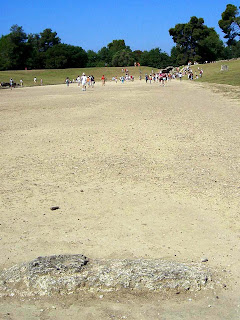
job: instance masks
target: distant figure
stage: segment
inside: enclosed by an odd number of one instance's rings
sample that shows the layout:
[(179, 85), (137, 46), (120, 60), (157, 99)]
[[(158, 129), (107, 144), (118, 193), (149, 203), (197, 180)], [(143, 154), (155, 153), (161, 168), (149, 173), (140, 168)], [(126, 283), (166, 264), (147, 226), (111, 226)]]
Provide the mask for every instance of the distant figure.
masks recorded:
[(182, 73), (180, 71), (179, 76), (180, 82), (182, 79)]
[(92, 74), (91, 77), (91, 84), (92, 88), (94, 88), (95, 80), (94, 76)]
[(150, 74), (148, 78), (149, 80), (150, 85), (152, 80), (152, 75)]
[(103, 75), (101, 79), (102, 83), (102, 86), (105, 86), (105, 76)]
[(80, 86), (81, 79), (79, 75), (78, 76), (77, 78), (78, 86)]
[(69, 86), (70, 81), (68, 76), (65, 81), (67, 86)]
[(85, 74), (86, 73), (83, 73), (81, 79), (82, 87), (82, 91), (86, 91), (87, 78)]
[(13, 79), (11, 77), (10, 79), (9, 83), (10, 81), (10, 87), (12, 91), (13, 85)]
[(35, 76), (34, 78), (34, 84), (38, 83), (37, 82), (37, 78)]
[(20, 79), (20, 86), (23, 87), (23, 81), (24, 80)]
[(43, 84), (43, 79), (41, 77), (40, 81), (41, 87)]

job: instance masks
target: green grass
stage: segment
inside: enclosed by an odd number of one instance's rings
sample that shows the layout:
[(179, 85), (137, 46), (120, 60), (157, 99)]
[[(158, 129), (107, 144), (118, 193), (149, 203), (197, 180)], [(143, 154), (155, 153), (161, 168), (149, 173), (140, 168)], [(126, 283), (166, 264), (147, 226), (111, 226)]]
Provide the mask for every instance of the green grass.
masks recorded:
[[(192, 69), (194, 73), (194, 79), (195, 77), (195, 71), (198, 71), (198, 67), (202, 68), (204, 72), (202, 77), (195, 81), (204, 82), (206, 82), (219, 84), (223, 84), (235, 86), (240, 86), (240, 58), (239, 60), (223, 61), (221, 61), (214, 63), (199, 65), (192, 66)], [(229, 71), (221, 71), (221, 65), (227, 65), (229, 69), (227, 70)], [(183, 79), (187, 79), (186, 75)]]
[[(17, 84), (22, 78), (24, 82), (24, 86), (34, 86), (33, 78), (37, 76), (37, 85), (40, 85), (40, 80), (42, 77), (44, 85), (49, 85), (65, 83), (66, 76), (71, 80), (75, 79), (84, 72), (87, 75), (94, 75), (96, 81), (100, 81), (103, 73), (109, 82), (113, 76), (117, 76), (119, 78), (122, 74), (122, 67), (97, 67), (95, 68), (87, 68), (57, 69), (35, 70), (0, 71), (0, 82), (8, 82), (11, 77)], [(199, 82), (207, 82), (219, 84), (223, 84), (236, 86), (240, 86), (240, 59), (238, 60), (218, 62), (210, 64), (196, 65), (192, 67), (194, 74), (198, 67), (202, 68), (204, 70), (203, 77), (196, 80)], [(129, 73), (135, 77), (135, 79), (139, 79), (139, 67), (128, 67)], [(145, 73), (150, 74), (153, 68), (141, 66), (140, 69), (142, 73), (143, 80)], [(221, 64), (228, 65), (229, 69), (228, 71), (221, 71)], [(186, 75), (183, 79), (187, 79)], [(155, 72), (159, 70), (154, 69)]]
[[(65, 83), (66, 76), (67, 78), (68, 76), (70, 80), (75, 79), (84, 72), (87, 76), (92, 74), (95, 78), (95, 81), (100, 81), (103, 74), (106, 76), (107, 81), (111, 80), (113, 76), (117, 76), (118, 78), (123, 74), (121, 67), (99, 67), (94, 68), (83, 68), (61, 69), (57, 69), (35, 70), (28, 70), (6, 71), (0, 71), (0, 82), (8, 82), (11, 77), (16, 83), (20, 83), (20, 79), (23, 79), (24, 86), (34, 86), (33, 78), (36, 76), (37, 78), (37, 85), (40, 85), (40, 79), (43, 78), (43, 85), (49, 85)], [(135, 76), (135, 79), (139, 79), (140, 70), (141, 70), (142, 74), (142, 78), (144, 78), (145, 73), (150, 74), (153, 68), (147, 67), (140, 67), (140, 69), (138, 67), (128, 67), (129, 74)], [(156, 71), (158, 69), (153, 69)]]

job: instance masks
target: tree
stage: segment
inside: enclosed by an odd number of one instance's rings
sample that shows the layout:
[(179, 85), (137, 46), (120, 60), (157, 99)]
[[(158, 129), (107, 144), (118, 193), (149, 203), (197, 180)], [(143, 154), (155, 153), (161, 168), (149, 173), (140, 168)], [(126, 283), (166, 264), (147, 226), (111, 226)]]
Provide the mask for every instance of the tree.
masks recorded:
[(132, 55), (131, 51), (124, 49), (115, 53), (112, 59), (112, 66), (119, 67), (128, 66), (133, 65), (134, 61), (133, 55)]
[(199, 41), (198, 45), (196, 49), (196, 53), (199, 57), (199, 61), (203, 62), (206, 61), (215, 61), (215, 60), (224, 58), (224, 45), (222, 41), (220, 40), (219, 36), (214, 29), (215, 28), (209, 28), (208, 31), (208, 36), (205, 38)]
[[(125, 42), (124, 40), (114, 40), (106, 46), (108, 47), (108, 48), (111, 54), (114, 54), (125, 49), (127, 49), (127, 45), (126, 47)], [(129, 50), (129, 47), (128, 48)]]
[(87, 67), (95, 67), (97, 65), (98, 57), (97, 53), (92, 50), (88, 50), (87, 53), (88, 62), (87, 63)]
[(52, 32), (52, 29), (48, 28), (44, 30), (40, 34), (40, 43), (39, 41), (40, 47), (40, 51), (42, 51), (46, 52), (47, 50), (55, 45), (59, 44), (61, 41), (59, 37), (57, 37), (57, 33), (56, 32)]
[[(204, 23), (204, 18), (198, 18), (193, 16), (188, 23), (175, 25), (175, 27), (169, 30), (169, 34), (172, 36), (173, 40), (176, 44), (175, 55), (177, 52), (177, 56), (176, 60), (182, 64), (186, 64), (189, 60), (194, 61), (203, 62), (206, 60), (215, 60), (220, 57), (218, 55), (221, 50), (219, 49), (222, 48), (223, 50), (223, 44), (220, 39), (218, 35), (213, 28), (208, 28)], [(213, 50), (209, 47), (213, 45)]]
[(139, 63), (141, 59), (142, 53), (144, 53), (140, 50), (136, 50), (132, 52), (134, 59), (135, 62)]
[(109, 49), (106, 47), (101, 48), (98, 52), (98, 61), (103, 63), (103, 67), (105, 64), (109, 64), (111, 62), (111, 58), (109, 53)]
[(12, 51), (11, 44), (10, 40), (9, 35), (5, 35), (0, 38), (0, 70), (6, 70), (11, 69), (12, 64), (11, 63), (11, 55)]
[(40, 35), (38, 34), (29, 34), (28, 37), (27, 44), (29, 55), (28, 53), (28, 58), (26, 61), (26, 67), (30, 69), (37, 68), (35, 69), (39, 69), (44, 68), (45, 60), (45, 52), (41, 51), (40, 40)]
[(140, 60), (140, 64), (142, 65), (149, 66), (160, 69), (167, 67), (171, 62), (171, 60), (168, 54), (164, 52), (162, 52), (160, 48), (154, 48), (156, 49), (152, 49), (149, 51), (144, 51), (141, 56)]
[[(112, 42), (107, 45), (107, 47), (103, 47), (98, 53), (98, 61), (104, 63), (104, 65), (112, 66), (113, 58), (115, 56), (114, 60), (115, 62), (113, 63), (117, 63), (116, 61), (119, 59), (124, 59), (123, 54), (119, 55), (115, 55), (118, 53), (124, 51), (122, 50), (126, 50), (126, 52), (131, 52), (131, 50), (129, 46), (126, 46), (125, 41), (123, 40), (113, 40)], [(121, 58), (118, 57), (122, 56), (121, 57)]]
[(220, 27), (225, 34), (224, 38), (227, 39), (227, 45), (230, 46), (236, 44), (236, 37), (240, 37), (240, 18), (237, 6), (230, 4), (229, 3), (226, 7), (225, 11), (221, 14), (222, 19), (220, 19), (218, 23)]
[(27, 36), (26, 34), (21, 27), (17, 25), (13, 25), (10, 29), (10, 33), (8, 35), (0, 37), (0, 68), (1, 70), (12, 69), (23, 69), (25, 66), (26, 60), (28, 56), (28, 49), (26, 44)]
[(80, 47), (64, 44), (57, 44), (48, 49), (45, 54), (46, 56), (45, 64), (45, 68), (53, 69), (64, 68), (78, 68), (85, 67), (87, 63), (87, 53)]

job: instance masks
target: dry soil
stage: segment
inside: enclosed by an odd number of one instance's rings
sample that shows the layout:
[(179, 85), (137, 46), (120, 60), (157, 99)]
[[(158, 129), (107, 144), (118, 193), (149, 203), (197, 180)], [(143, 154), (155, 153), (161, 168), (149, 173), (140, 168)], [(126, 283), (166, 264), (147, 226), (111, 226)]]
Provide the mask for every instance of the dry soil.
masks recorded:
[[(28, 88), (0, 89), (0, 118), (1, 140), (0, 165), (1, 218), (0, 225), (0, 269), (41, 256), (57, 254), (83, 254), (90, 258), (122, 259), (159, 258), (182, 262), (200, 262), (205, 258), (209, 259), (205, 263), (221, 277), (220, 285), (215, 290), (171, 296), (156, 294), (135, 294), (130, 292), (96, 295), (89, 293), (76, 297), (40, 299), (3, 299), (0, 303), (0, 319), (11, 320), (49, 319), (53, 320), (106, 319), (240, 319), (240, 294), (239, 290), (240, 250), (239, 196), (240, 186), (240, 102), (231, 96), (191, 82), (180, 82), (175, 80), (162, 87), (157, 83), (148, 84), (138, 81), (123, 84), (107, 83), (105, 87), (97, 83), (95, 87), (84, 92), (75, 84)], [(51, 206), (59, 206), (60, 210), (50, 211)]]

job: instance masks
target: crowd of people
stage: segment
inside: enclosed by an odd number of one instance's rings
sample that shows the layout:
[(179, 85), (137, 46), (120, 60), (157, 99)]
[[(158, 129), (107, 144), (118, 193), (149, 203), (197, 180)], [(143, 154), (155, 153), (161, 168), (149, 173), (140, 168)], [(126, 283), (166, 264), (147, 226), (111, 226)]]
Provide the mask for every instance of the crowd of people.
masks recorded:
[[(188, 80), (196, 80), (203, 76), (203, 69), (199, 67), (193, 71), (190, 62), (188, 65), (180, 70), (180, 68), (176, 68), (175, 72), (154, 72), (153, 69), (151, 74), (145, 74), (145, 82), (150, 84), (152, 83), (160, 83), (160, 85), (165, 86), (165, 84), (173, 79), (177, 78), (181, 81), (183, 76), (187, 76)], [(86, 76), (84, 72), (81, 76), (79, 75), (71, 80), (68, 76), (65, 80), (66, 85), (68, 86), (72, 83), (77, 83), (77, 86), (82, 88), (82, 91), (86, 91), (87, 88), (94, 88), (95, 83), (95, 79), (93, 75)], [(128, 69), (122, 69), (123, 74), (119, 77), (114, 75), (110, 80), (112, 82), (118, 83), (119, 80), (121, 83), (128, 82), (133, 82), (135, 79), (133, 75), (130, 75)], [(19, 86), (23, 87), (23, 79), (20, 79), (20, 84), (16, 84), (11, 77), (9, 83), (1, 83), (1, 86), (5, 86), (2, 84), (7, 84), (12, 90), (15, 86)], [(101, 80), (102, 86), (105, 86), (107, 79), (103, 74), (99, 80)], [(37, 77), (34, 77), (33, 80), (34, 85), (38, 85)], [(43, 85), (43, 80), (41, 77), (40, 81), (40, 85)], [(142, 80), (142, 75), (140, 71), (139, 80)]]
[(183, 67), (182, 74), (182, 75), (186, 75), (189, 80), (196, 80), (200, 78), (202, 78), (203, 74), (203, 69), (199, 67), (198, 67), (196, 71), (193, 71), (191, 67), (191, 63), (188, 63), (188, 66), (184, 68)]
[(93, 88), (95, 83), (95, 80), (93, 75), (86, 76), (84, 72), (80, 78), (79, 74), (76, 79), (70, 80), (68, 76), (65, 80), (66, 85), (68, 86), (71, 84), (69, 83), (74, 83), (76, 82), (79, 88), (80, 86), (82, 87), (82, 91), (86, 91), (87, 86), (89, 89), (90, 87)]

